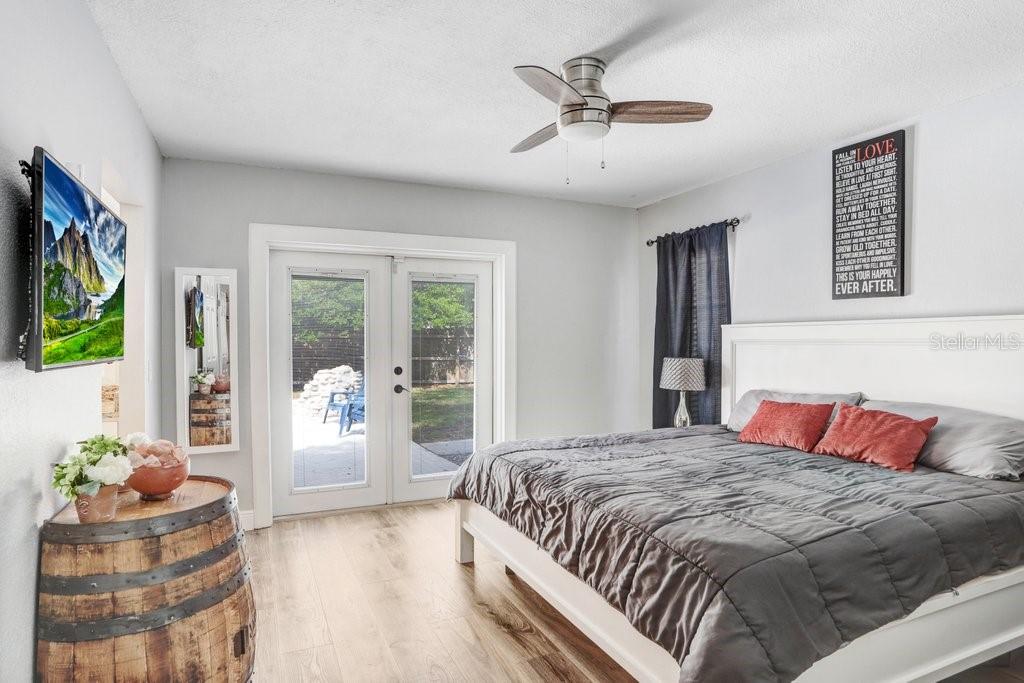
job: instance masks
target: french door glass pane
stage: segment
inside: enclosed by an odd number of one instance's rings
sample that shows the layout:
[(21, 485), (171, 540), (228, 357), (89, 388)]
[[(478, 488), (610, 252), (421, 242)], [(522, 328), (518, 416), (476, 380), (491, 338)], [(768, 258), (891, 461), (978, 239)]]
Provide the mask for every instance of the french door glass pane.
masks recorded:
[(292, 417), (293, 484), (295, 489), (365, 483), (367, 467), (366, 459), (365, 346), (365, 280), (358, 276), (292, 275), (291, 284)]
[(474, 451), (474, 406), (475, 282), (442, 281), (413, 277), (411, 285), (411, 411), (410, 468), (413, 477), (422, 477), (452, 472)]

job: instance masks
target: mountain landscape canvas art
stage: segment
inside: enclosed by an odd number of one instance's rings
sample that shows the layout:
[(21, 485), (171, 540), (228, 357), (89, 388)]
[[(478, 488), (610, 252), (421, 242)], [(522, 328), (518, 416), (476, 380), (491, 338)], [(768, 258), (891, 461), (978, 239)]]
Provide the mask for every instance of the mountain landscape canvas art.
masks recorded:
[(42, 365), (48, 366), (116, 360), (123, 357), (124, 335), (124, 286), (126, 226), (80, 183), (48, 156), (44, 156), (42, 206), (43, 231), (42, 248), (43, 271), (42, 284)]

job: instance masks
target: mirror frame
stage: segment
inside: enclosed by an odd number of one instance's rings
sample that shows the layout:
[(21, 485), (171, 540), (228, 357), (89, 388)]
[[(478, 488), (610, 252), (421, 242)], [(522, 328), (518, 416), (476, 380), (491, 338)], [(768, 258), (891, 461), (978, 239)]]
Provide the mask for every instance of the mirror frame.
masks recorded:
[[(203, 268), (199, 267), (175, 267), (173, 294), (175, 298), (174, 314), (175, 318), (174, 330), (176, 397), (176, 423), (177, 441), (189, 455), (197, 454), (240, 451), (239, 430), (238, 350), (239, 320), (237, 314), (237, 303), (238, 293), (236, 269)], [(228, 350), (231, 362), (229, 375), (232, 394), (230, 404), (231, 440), (228, 444), (201, 446), (190, 446), (188, 428), (188, 402), (191, 385), (185, 367), (185, 278), (196, 277), (227, 278), (229, 290), (228, 316), (233, 323), (228, 342)]]

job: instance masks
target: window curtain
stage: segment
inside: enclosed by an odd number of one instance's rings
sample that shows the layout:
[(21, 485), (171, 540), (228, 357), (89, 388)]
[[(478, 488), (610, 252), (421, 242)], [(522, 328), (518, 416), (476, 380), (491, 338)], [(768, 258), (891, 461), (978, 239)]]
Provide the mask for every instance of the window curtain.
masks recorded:
[(661, 368), (664, 357), (701, 358), (705, 360), (706, 391), (686, 392), (692, 424), (719, 424), (721, 412), (721, 326), (731, 321), (730, 292), (729, 288), (727, 222), (721, 222), (678, 233), (669, 234), (656, 238), (658, 269), (654, 356), (653, 428), (671, 427), (679, 399), (679, 392), (659, 389)]

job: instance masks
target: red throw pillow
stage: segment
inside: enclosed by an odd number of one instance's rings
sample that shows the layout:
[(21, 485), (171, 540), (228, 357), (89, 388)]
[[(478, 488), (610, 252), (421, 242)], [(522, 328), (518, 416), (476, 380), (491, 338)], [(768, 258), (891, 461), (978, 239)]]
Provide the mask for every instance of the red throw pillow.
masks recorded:
[(763, 399), (754, 415), (740, 433), (738, 438), (740, 442), (757, 443), (789, 447), (809, 452), (821, 438), (824, 433), (835, 404), (783, 403)]
[(812, 452), (818, 454), (831, 455), (875, 464), (898, 471), (911, 471), (930, 431), (938, 421), (937, 417), (918, 420), (902, 415), (843, 404), (828, 431)]

